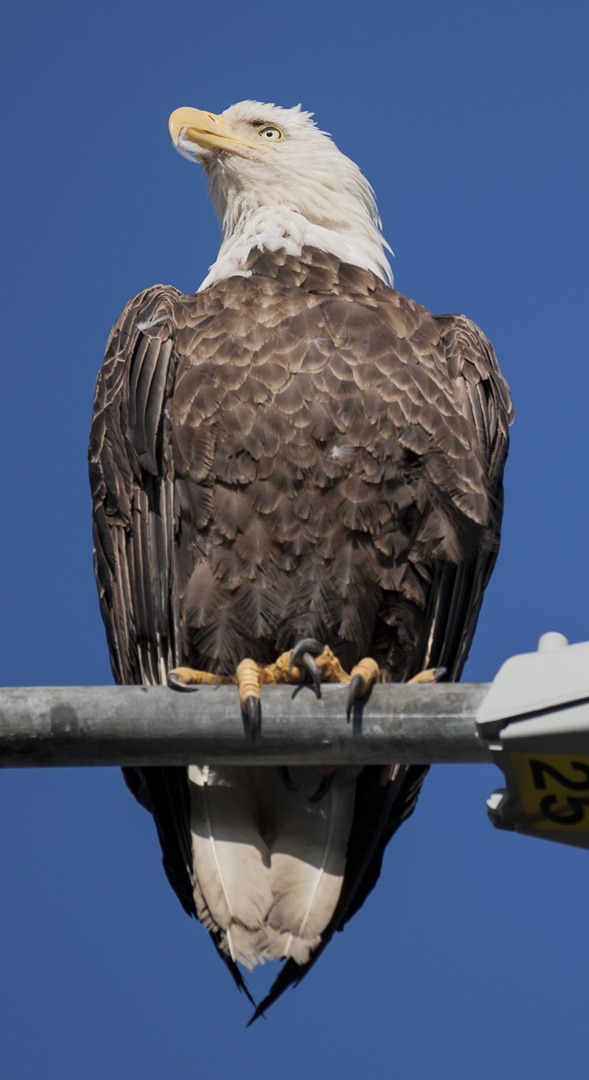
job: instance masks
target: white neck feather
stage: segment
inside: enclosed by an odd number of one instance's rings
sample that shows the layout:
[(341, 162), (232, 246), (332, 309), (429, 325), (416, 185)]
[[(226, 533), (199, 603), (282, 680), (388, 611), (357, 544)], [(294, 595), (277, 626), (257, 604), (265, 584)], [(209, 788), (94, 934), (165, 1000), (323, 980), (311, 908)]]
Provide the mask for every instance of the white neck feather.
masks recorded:
[(199, 158), (207, 174), (211, 197), (222, 226), (222, 241), (218, 257), (200, 288), (234, 275), (249, 275), (245, 268), (252, 248), (269, 251), (283, 250), (294, 256), (300, 255), (304, 246), (314, 247), (350, 264), (370, 270), (392, 285), (392, 272), (385, 253), (391, 249), (384, 239), (373, 190), (356, 164), (340, 152), (331, 139), (314, 125), (310, 115), (298, 108), (288, 109), (252, 102), (243, 102), (229, 108), (222, 116), (229, 129), (249, 136), (261, 119), (277, 125), (285, 134), (272, 152), (250, 153), (246, 156), (225, 152), (199, 152)]
[(309, 220), (299, 212), (283, 205), (274, 208), (260, 207), (249, 213), (242, 213), (238, 221), (223, 229), (223, 237), (218, 256), (198, 290), (201, 291), (215, 282), (234, 276), (250, 276), (251, 271), (244, 269), (252, 249), (271, 251), (284, 250), (288, 255), (299, 256), (306, 245), (331, 254), (345, 262), (371, 271), (385, 282), (392, 285), (393, 275), (384, 251), (386, 244), (380, 232), (370, 220), (354, 223), (355, 227), (329, 227)]

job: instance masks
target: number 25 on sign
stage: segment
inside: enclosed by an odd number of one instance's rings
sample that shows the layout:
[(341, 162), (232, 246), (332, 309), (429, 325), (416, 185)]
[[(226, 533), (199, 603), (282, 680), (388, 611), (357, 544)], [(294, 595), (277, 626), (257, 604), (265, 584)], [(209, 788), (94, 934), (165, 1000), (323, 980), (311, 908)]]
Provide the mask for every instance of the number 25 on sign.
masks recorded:
[(589, 831), (589, 757), (567, 754), (536, 754), (513, 753), (511, 756), (522, 806), (530, 827), (540, 830), (559, 830)]

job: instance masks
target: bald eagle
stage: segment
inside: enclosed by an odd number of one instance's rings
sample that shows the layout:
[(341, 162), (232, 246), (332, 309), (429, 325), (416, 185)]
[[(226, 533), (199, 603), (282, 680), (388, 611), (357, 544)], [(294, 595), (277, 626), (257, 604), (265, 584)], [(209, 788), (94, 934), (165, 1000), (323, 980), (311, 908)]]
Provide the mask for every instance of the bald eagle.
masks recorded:
[[(112, 331), (97, 384), (90, 445), (96, 577), (115, 679), (124, 684), (237, 680), (253, 737), (260, 723), (259, 684), (280, 678), (348, 681), (353, 701), (376, 679), (405, 682), (426, 669), (456, 681), (465, 661), (498, 547), (502, 509), (502, 478), (513, 408), (492, 347), (480, 330), (463, 315), (435, 316), (394, 290), (373, 190), (357, 168), (303, 110), (245, 101), (217, 115), (185, 107), (171, 114), (170, 131), (177, 150), (203, 166), (223, 233), (218, 257), (198, 290), (187, 296), (170, 286), (153, 286), (129, 302)], [(426, 769), (419, 765), (335, 769), (327, 778), (316, 768), (217, 768), (202, 762), (191, 767), (126, 768), (126, 784), (155, 820), (167, 876), (184, 909), (205, 925), (237, 984), (249, 995), (241, 969), (282, 958), (281, 972), (254, 1017), (305, 975), (330, 940), (358, 910), (378, 879), (385, 846), (414, 808)]]

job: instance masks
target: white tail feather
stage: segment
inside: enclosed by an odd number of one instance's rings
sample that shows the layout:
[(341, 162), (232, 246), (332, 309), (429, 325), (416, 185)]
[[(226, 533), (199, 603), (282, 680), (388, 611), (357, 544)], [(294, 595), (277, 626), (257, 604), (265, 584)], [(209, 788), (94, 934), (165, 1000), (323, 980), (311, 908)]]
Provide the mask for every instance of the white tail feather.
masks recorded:
[(293, 799), (293, 793), (286, 791), (277, 799), (276, 818), (277, 830), (271, 846), (271, 881), (273, 904), (268, 917), (269, 924), (280, 933), (288, 933), (284, 955), (290, 955), (300, 963), (306, 962), (310, 953), (320, 942), (320, 935), (331, 919), (341, 891), (354, 806), (355, 776), (339, 769), (326, 796), (319, 803), (310, 803), (307, 796), (317, 787), (318, 771), (307, 770), (292, 770), (292, 776), (302, 784), (298, 799)]
[(210, 928), (222, 931), (221, 943), (232, 958), (250, 969), (265, 960), (288, 956), (301, 964), (307, 961), (331, 918), (340, 895), (346, 860), (346, 852), (353, 814), (357, 770), (338, 770), (328, 793), (317, 804), (308, 799), (322, 779), (317, 768), (297, 768), (290, 771), (296, 791), (286, 789), (274, 768), (213, 768), (192, 766), (189, 770), (193, 856), (194, 891), (199, 919)]
[(271, 899), (268, 868), (269, 854), (252, 811), (252, 799), (248, 789), (247, 770), (229, 769), (215, 770), (190, 766), (189, 773), (191, 800), (191, 825), (194, 871), (200, 893), (212, 918), (219, 928), (227, 931), (234, 921), (251, 930), (262, 928)]

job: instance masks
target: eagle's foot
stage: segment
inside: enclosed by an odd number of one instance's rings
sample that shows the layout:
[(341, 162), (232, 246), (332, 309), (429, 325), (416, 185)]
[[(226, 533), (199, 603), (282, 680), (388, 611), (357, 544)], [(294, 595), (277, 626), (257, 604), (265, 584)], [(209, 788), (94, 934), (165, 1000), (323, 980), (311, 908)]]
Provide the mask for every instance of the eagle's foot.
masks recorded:
[(321, 698), (321, 672), (315, 659), (324, 653), (323, 646), (313, 638), (300, 639), (289, 654), (289, 676), (293, 676), (295, 668), (306, 671), (310, 676), (313, 682), (317, 699)]
[(374, 683), (380, 681), (380, 669), (376, 661), (369, 657), (364, 657), (353, 667), (349, 677), (349, 686), (346, 709), (346, 718), (349, 723), (353, 708), (357, 700), (366, 696)]
[[(303, 639), (293, 648), (291, 656), (291, 664), (298, 664), (307, 667), (310, 660), (318, 673), (320, 681), (349, 685), (346, 712), (346, 717), (349, 722), (354, 703), (368, 693), (373, 683), (381, 680), (379, 665), (370, 657), (363, 658), (352, 669), (350, 673), (346, 672), (339, 660), (328, 646), (322, 647), (313, 639)], [(320, 696), (318, 682), (313, 674), (318, 698)]]
[(315, 686), (316, 695), (320, 697), (320, 686), (321, 674), (315, 662), (314, 657), (323, 651), (323, 647), (312, 639), (304, 639), (296, 645), (294, 649), (281, 654), (274, 663), (259, 668), (259, 678), (262, 685), (285, 683), (292, 684), (301, 684), (309, 674)]
[(174, 689), (185, 691), (193, 691), (197, 689), (199, 685), (224, 684), (234, 683), (236, 681), (234, 677), (230, 676), (221, 676), (187, 667), (180, 667), (170, 670), (167, 674), (168, 685)]
[(200, 685), (221, 685), (238, 684), (241, 707), (248, 723), (249, 734), (254, 741), (259, 735), (261, 723), (260, 696), (260, 666), (253, 660), (245, 659), (238, 665), (235, 675), (219, 675), (187, 667), (179, 667), (168, 672), (168, 685), (176, 690), (189, 691), (197, 690)]
[[(320, 682), (327, 682), (349, 685), (346, 713), (349, 722), (354, 703), (367, 694), (374, 682), (380, 681), (380, 670), (376, 661), (369, 657), (364, 658), (352, 668), (351, 673), (346, 672), (338, 658), (328, 646), (323, 646), (313, 638), (305, 638), (298, 642), (290, 653), (283, 654), (272, 668), (282, 665), (281, 671), (288, 660), (288, 679), (283, 676), (275, 681), (299, 681), (305, 670), (313, 680), (317, 697), (320, 698)], [(328, 788), (320, 790), (319, 799)], [(295, 677), (297, 667), (300, 672), (299, 678)]]
[(328, 646), (324, 646), (322, 653), (317, 658), (316, 662), (321, 674), (322, 680), (326, 682), (349, 684), (352, 676), (346, 672), (339, 660)]
[[(356, 701), (366, 696), (368, 692), (374, 683), (380, 681), (380, 670), (377, 664), (372, 658), (365, 657), (352, 669), (351, 675), (348, 679), (350, 683), (349, 687), (346, 711), (347, 722), (350, 721), (352, 710)], [(418, 684), (422, 683), (426, 684), (439, 681), (446, 673), (446, 667), (438, 667), (423, 670), (410, 679), (408, 683)]]
[[(349, 722), (353, 706), (356, 700), (365, 696), (375, 681), (380, 681), (380, 670), (376, 662), (370, 658), (364, 658), (352, 668), (351, 673), (346, 672), (339, 660), (328, 646), (323, 646), (313, 638), (304, 638), (298, 642), (290, 652), (283, 653), (275, 663), (261, 669), (260, 678), (261, 683), (276, 683), (280, 682), (299, 683), (308, 675), (313, 681), (317, 698), (321, 696), (320, 687), (321, 681), (349, 685), (346, 715)], [(321, 780), (316, 790), (308, 799), (311, 803), (319, 802), (329, 791), (337, 771), (337, 767), (320, 767)], [(295, 790), (288, 769), (279, 770), (282, 781), (289, 790)]]
[(235, 680), (238, 684), (240, 701), (243, 712), (249, 723), (249, 734), (253, 742), (260, 736), (261, 723), (260, 684), (261, 680), (262, 666), (252, 659), (246, 658), (239, 663), (236, 669)]
[(446, 674), (447, 670), (445, 667), (437, 667), (437, 668), (424, 669), (408, 680), (408, 684), (412, 684), (431, 683), (439, 681)]

